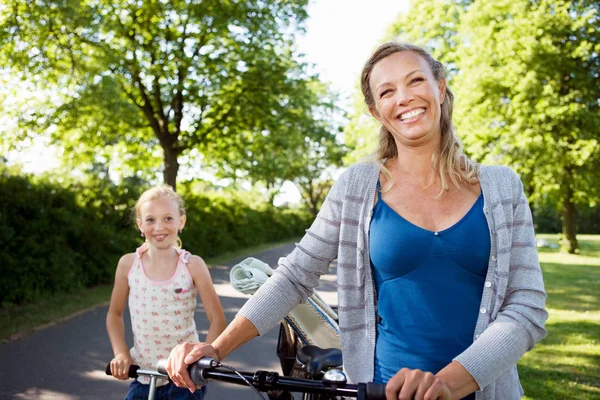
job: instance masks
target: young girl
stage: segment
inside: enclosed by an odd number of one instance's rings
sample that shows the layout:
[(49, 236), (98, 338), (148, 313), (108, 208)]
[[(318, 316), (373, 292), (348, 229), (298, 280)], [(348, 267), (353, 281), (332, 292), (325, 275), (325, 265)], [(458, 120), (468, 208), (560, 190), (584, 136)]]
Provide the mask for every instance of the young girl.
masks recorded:
[[(110, 366), (112, 375), (121, 380), (127, 379), (129, 366), (135, 364), (144, 369), (155, 369), (157, 361), (167, 357), (176, 345), (188, 341), (199, 342), (194, 317), (196, 306), (196, 294), (199, 294), (210, 324), (206, 340), (209, 344), (224, 330), (226, 323), (221, 304), (213, 286), (208, 268), (202, 259), (180, 248), (181, 242), (178, 235), (184, 228), (186, 217), (182, 198), (167, 184), (147, 190), (141, 195), (135, 207), (136, 223), (146, 241), (135, 252), (122, 256), (117, 267), (112, 295), (107, 317), (107, 329), (114, 353)], [(199, 390), (193, 393), (188, 390), (160, 380), (155, 399), (201, 399), (203, 391)], [(141, 377), (131, 383), (126, 400), (148, 398), (148, 377)], [(128, 301), (135, 346), (130, 351), (125, 341), (123, 314)]]

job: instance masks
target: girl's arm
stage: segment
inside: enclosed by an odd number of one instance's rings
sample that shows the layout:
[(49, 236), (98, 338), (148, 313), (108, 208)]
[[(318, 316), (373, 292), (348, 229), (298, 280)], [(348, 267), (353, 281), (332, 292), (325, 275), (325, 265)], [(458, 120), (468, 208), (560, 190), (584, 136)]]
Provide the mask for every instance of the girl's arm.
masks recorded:
[(195, 256), (191, 256), (188, 262), (188, 268), (198, 291), (209, 322), (209, 329), (206, 338), (204, 342), (211, 343), (223, 332), (226, 327), (226, 321), (219, 298), (215, 290), (208, 268), (202, 258)]
[(128, 378), (128, 371), (129, 367), (133, 362), (125, 338), (123, 315), (126, 305), (129, 293), (128, 274), (134, 259), (134, 254), (127, 254), (120, 258), (116, 271), (114, 285), (106, 320), (106, 327), (113, 350), (114, 356), (110, 364), (112, 375), (116, 378), (124, 380)]

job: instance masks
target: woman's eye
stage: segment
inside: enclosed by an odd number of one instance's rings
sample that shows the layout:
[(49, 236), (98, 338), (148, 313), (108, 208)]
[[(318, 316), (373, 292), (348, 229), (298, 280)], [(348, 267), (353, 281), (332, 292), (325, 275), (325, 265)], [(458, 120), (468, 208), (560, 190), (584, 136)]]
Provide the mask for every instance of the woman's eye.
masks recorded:
[(380, 93), (380, 98), (384, 97), (385, 96), (390, 93), (391, 93), (391, 89), (387, 89)]
[(418, 78), (414, 78), (411, 82), (411, 84), (423, 81), (424, 79), (421, 77), (416, 77)]

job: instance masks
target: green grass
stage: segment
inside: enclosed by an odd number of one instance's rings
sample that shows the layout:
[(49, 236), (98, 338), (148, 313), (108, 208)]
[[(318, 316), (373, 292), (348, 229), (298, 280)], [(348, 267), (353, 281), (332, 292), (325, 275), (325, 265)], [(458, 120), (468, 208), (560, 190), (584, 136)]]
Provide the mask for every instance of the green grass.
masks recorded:
[[(88, 289), (84, 289), (67, 294), (58, 294), (35, 303), (21, 306), (0, 309), (0, 342), (16, 339), (36, 330), (72, 317), (98, 306), (108, 303), (112, 290), (112, 285), (103, 285)], [(224, 254), (217, 257), (209, 258), (205, 260), (208, 265), (217, 265), (229, 260), (270, 249), (294, 241), (294, 238), (283, 242), (271, 243)]]
[[(539, 254), (548, 295), (547, 306), (549, 317), (547, 324), (548, 336), (543, 340), (530, 352), (526, 354), (519, 364), (519, 371), (526, 394), (525, 399), (600, 399), (600, 235), (577, 235), (581, 250), (578, 255), (559, 253), (557, 249), (540, 249)], [(558, 243), (558, 235), (538, 235), (538, 237)]]

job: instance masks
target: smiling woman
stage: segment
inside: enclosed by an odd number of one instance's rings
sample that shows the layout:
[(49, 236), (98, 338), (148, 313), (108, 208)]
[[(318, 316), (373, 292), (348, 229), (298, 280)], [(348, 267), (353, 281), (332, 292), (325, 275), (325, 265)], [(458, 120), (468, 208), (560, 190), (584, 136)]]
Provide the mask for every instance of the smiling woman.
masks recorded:
[(345, 369), (351, 381), (387, 383), (387, 398), (474, 398), (511, 400), (523, 396), (516, 368), (517, 361), (546, 334), (545, 290), (537, 255), (531, 214), (519, 178), (509, 168), (480, 166), (465, 156), (452, 124), (452, 93), (446, 84), (444, 67), (424, 49), (408, 44), (392, 42), (381, 45), (365, 64), (360, 83), (367, 105), (380, 124), (380, 147), (373, 162), (360, 162), (347, 169), (332, 187), (315, 221), (292, 253), (279, 260), (279, 267), (238, 313), (237, 317), (212, 344), (181, 344), (170, 353), (168, 372), (177, 385), (193, 388), (186, 366), (203, 356), (222, 358), (256, 335), (264, 334), (310, 295), (333, 260), (337, 259), (339, 325)]

